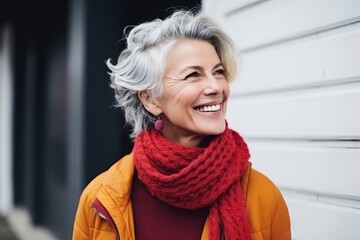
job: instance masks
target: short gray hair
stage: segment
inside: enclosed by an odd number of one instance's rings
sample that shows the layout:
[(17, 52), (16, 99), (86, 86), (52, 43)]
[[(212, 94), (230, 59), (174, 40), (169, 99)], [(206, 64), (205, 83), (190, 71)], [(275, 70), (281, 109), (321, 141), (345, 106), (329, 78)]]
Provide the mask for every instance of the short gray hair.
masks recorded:
[(117, 64), (113, 65), (109, 58), (106, 63), (110, 71), (111, 87), (115, 90), (116, 106), (121, 107), (124, 112), (126, 122), (132, 127), (131, 138), (135, 138), (138, 133), (151, 127), (153, 127), (153, 123), (157, 117), (148, 112), (143, 105), (138, 96), (138, 91), (148, 90), (152, 97), (161, 97), (163, 93), (162, 82), (163, 77), (166, 66), (165, 57), (169, 48), (174, 41), (181, 39), (197, 39), (206, 41), (213, 45), (224, 67), (227, 80), (230, 81), (235, 78), (238, 68), (238, 54), (232, 41), (226, 33), (216, 24), (209, 18), (197, 13), (182, 10), (175, 12), (170, 16), (164, 20), (156, 19), (150, 22), (143, 23), (135, 27), (131, 30), (126, 38), (127, 45), (118, 58)]

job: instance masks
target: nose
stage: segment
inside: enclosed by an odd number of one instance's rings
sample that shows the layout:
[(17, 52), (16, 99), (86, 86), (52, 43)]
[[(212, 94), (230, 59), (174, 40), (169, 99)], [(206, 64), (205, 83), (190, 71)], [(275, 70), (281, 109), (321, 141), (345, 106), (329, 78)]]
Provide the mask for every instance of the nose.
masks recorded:
[(205, 95), (215, 95), (219, 94), (223, 92), (224, 86), (223, 80), (219, 79), (217, 79), (213, 76), (210, 76), (203, 80), (205, 80), (204, 90), (203, 91)]

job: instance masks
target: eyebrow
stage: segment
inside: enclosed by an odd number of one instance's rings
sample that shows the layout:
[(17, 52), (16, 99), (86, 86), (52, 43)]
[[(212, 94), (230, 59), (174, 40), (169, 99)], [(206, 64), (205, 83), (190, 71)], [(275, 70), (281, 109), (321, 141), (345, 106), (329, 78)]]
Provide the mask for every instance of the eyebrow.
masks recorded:
[[(193, 66), (188, 66), (184, 68), (184, 69), (179, 72), (181, 74), (190, 69), (200, 70), (203, 69), (201, 66), (195, 65)], [(220, 66), (224, 67), (222, 66), (224, 65), (220, 62), (214, 66), (213, 69), (215, 69), (219, 67)]]

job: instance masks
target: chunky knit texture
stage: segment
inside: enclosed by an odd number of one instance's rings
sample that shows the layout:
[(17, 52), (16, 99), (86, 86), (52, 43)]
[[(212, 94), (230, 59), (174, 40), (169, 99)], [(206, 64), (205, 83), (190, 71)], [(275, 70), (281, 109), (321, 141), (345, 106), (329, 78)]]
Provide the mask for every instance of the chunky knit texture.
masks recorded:
[(211, 240), (220, 239), (222, 235), (228, 240), (246, 240), (251, 238), (251, 232), (244, 201), (241, 190), (240, 179), (248, 164), (249, 152), (246, 144), (239, 133), (227, 128), (222, 134), (214, 137), (207, 147), (188, 147), (173, 143), (164, 138), (156, 129), (150, 129), (139, 134), (136, 139), (134, 148), (135, 164), (140, 179), (147, 187), (152, 195), (173, 206), (186, 209), (195, 209), (210, 206), (210, 234)]

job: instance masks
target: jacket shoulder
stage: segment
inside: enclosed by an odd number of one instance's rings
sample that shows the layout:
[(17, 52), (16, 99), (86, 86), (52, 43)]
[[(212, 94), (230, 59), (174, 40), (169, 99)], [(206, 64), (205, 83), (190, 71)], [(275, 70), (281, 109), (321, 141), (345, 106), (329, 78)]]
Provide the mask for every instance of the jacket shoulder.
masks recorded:
[(121, 169), (123, 164), (128, 161), (129, 157), (130, 156), (126, 156), (119, 160), (110, 167), (109, 169), (98, 175), (92, 180), (89, 182), (82, 192), (79, 201), (76, 213), (75, 218), (73, 229), (73, 239), (81, 240), (84, 239), (89, 239), (93, 233), (91, 232), (96, 224), (99, 224), (98, 215), (92, 207), (93, 203), (97, 197), (98, 194), (104, 186), (113, 180), (114, 176), (118, 174), (118, 170)]
[(250, 196), (254, 194), (255, 194), (259, 197), (272, 198), (275, 200), (280, 197), (282, 198), (281, 194), (279, 190), (276, 185), (272, 182), (272, 180), (262, 173), (254, 169), (251, 169), (249, 176), (248, 184), (249, 192)]
[(96, 196), (99, 191), (104, 185), (113, 187), (119, 178), (124, 178), (128, 179), (131, 178), (133, 169), (128, 166), (133, 166), (132, 159), (132, 155), (130, 154), (125, 156), (116, 162), (107, 170), (101, 173), (88, 183), (88, 184), (84, 189), (81, 195), (80, 200), (91, 203), (95, 200)]

